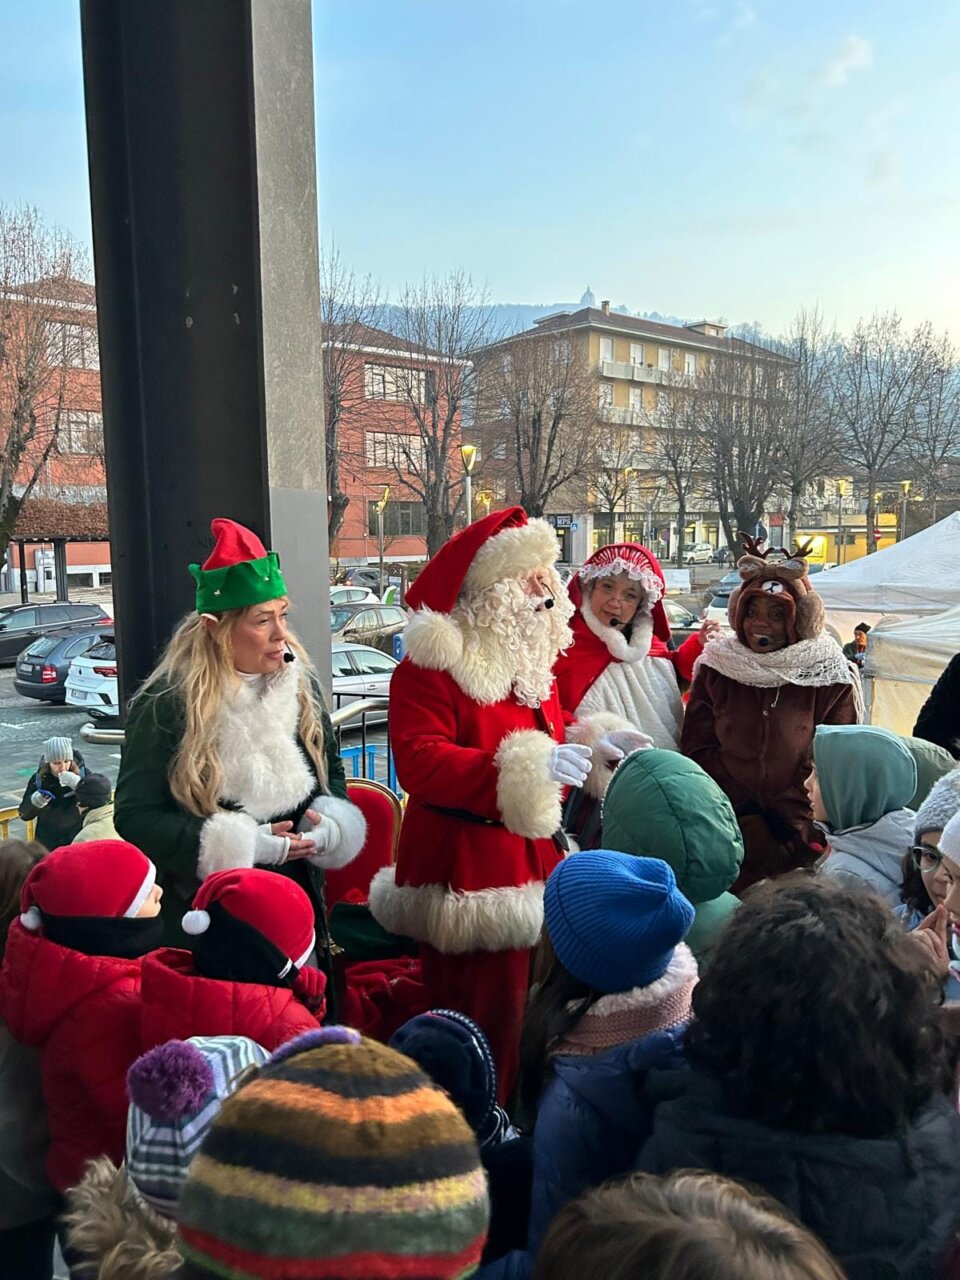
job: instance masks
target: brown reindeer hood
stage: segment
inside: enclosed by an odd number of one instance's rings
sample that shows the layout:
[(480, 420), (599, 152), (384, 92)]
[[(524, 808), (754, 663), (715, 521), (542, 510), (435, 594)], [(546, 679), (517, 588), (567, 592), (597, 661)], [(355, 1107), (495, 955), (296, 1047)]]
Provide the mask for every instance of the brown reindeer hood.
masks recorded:
[(759, 594), (774, 595), (787, 611), (787, 630), (789, 643), (815, 638), (822, 632), (824, 625), (824, 610), (822, 601), (810, 584), (806, 558), (810, 550), (810, 543), (799, 544), (791, 553), (784, 549), (771, 548), (761, 551), (761, 541), (742, 534), (745, 551), (737, 565), (742, 584), (731, 594), (728, 606), (728, 620), (741, 642), (746, 643), (743, 623), (750, 598)]

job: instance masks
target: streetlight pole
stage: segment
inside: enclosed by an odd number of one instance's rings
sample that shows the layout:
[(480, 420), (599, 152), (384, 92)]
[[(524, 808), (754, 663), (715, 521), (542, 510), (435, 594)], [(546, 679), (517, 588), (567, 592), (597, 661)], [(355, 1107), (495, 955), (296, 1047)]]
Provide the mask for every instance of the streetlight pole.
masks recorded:
[(837, 479), (836, 484), (838, 507), (837, 559), (837, 564), (842, 565), (844, 557), (844, 535), (842, 522), (843, 512), (843, 502), (845, 486), (845, 481), (841, 479)]
[(472, 471), (476, 461), (477, 449), (475, 445), (466, 444), (461, 446), (460, 452), (465, 474), (465, 490), (466, 522), (469, 526), (473, 519), (472, 494)]
[(904, 480), (900, 482), (902, 494), (900, 516), (900, 525), (898, 541), (902, 541), (906, 535), (905, 529), (906, 523), (908, 494), (912, 485), (912, 480)]
[(379, 588), (378, 594), (382, 600), (385, 593), (384, 578), (384, 511), (388, 498), (390, 490), (389, 486), (385, 486), (381, 500), (376, 505), (378, 520)]

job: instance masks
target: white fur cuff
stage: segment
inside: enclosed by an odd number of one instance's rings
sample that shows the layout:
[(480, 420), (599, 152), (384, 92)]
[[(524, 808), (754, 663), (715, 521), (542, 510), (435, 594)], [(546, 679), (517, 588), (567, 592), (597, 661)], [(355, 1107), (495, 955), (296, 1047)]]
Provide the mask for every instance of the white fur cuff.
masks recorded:
[(366, 840), (367, 826), (364, 816), (360, 809), (350, 801), (331, 796), (317, 796), (308, 807), (337, 824), (340, 832), (339, 840), (335, 845), (308, 858), (310, 862), (325, 869), (337, 869), (348, 865), (361, 851)]
[(497, 793), (497, 806), (506, 829), (515, 834), (533, 839), (551, 837), (561, 826), (561, 786), (549, 778), (551, 756), (556, 743), (546, 734), (536, 730), (517, 730), (503, 739), (493, 760), (498, 770)]
[[(636, 726), (620, 715), (612, 712), (599, 712), (587, 716), (569, 725), (566, 730), (566, 741), (596, 748), (602, 738), (608, 733), (625, 730), (636, 732)], [(613, 773), (613, 769), (600, 751), (594, 749), (590, 772), (584, 784), (584, 791), (596, 799), (602, 799)]]
[(257, 822), (245, 813), (225, 811), (216, 813), (206, 820), (201, 828), (197, 869), (198, 878), (202, 880), (217, 871), (238, 868), (252, 868), (255, 864), (255, 850), (258, 832)]

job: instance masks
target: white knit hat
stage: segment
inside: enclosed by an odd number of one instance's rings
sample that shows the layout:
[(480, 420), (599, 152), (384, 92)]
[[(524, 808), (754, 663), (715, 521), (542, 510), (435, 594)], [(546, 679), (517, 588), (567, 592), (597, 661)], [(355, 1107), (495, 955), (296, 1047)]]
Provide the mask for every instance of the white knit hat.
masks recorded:
[(70, 738), (63, 736), (53, 736), (44, 741), (42, 748), (43, 757), (46, 762), (68, 760), (73, 758), (74, 748)]
[(939, 830), (943, 831), (954, 815), (960, 812), (960, 767), (956, 767), (944, 775), (935, 783), (916, 813), (914, 832), (917, 841), (928, 831)]

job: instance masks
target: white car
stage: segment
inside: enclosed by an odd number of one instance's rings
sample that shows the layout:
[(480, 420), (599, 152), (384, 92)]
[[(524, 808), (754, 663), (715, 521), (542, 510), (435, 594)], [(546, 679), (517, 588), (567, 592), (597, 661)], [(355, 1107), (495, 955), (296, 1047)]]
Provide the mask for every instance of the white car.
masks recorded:
[[(376, 648), (345, 642), (332, 645), (332, 710), (369, 697), (388, 697), (391, 677), (398, 664), (393, 657)], [(386, 710), (367, 714), (367, 723), (386, 720)], [(354, 723), (359, 727), (359, 719)]]
[(685, 564), (708, 563), (713, 563), (715, 556), (715, 550), (710, 543), (705, 541), (687, 545), (683, 549), (683, 559)]
[(373, 591), (365, 587), (337, 586), (330, 588), (330, 602), (331, 608), (348, 604), (371, 602), (379, 602), (379, 598)]
[(72, 660), (65, 684), (66, 704), (82, 707), (95, 717), (115, 717), (119, 715), (119, 704), (115, 640), (113, 634), (105, 633), (97, 644)]

